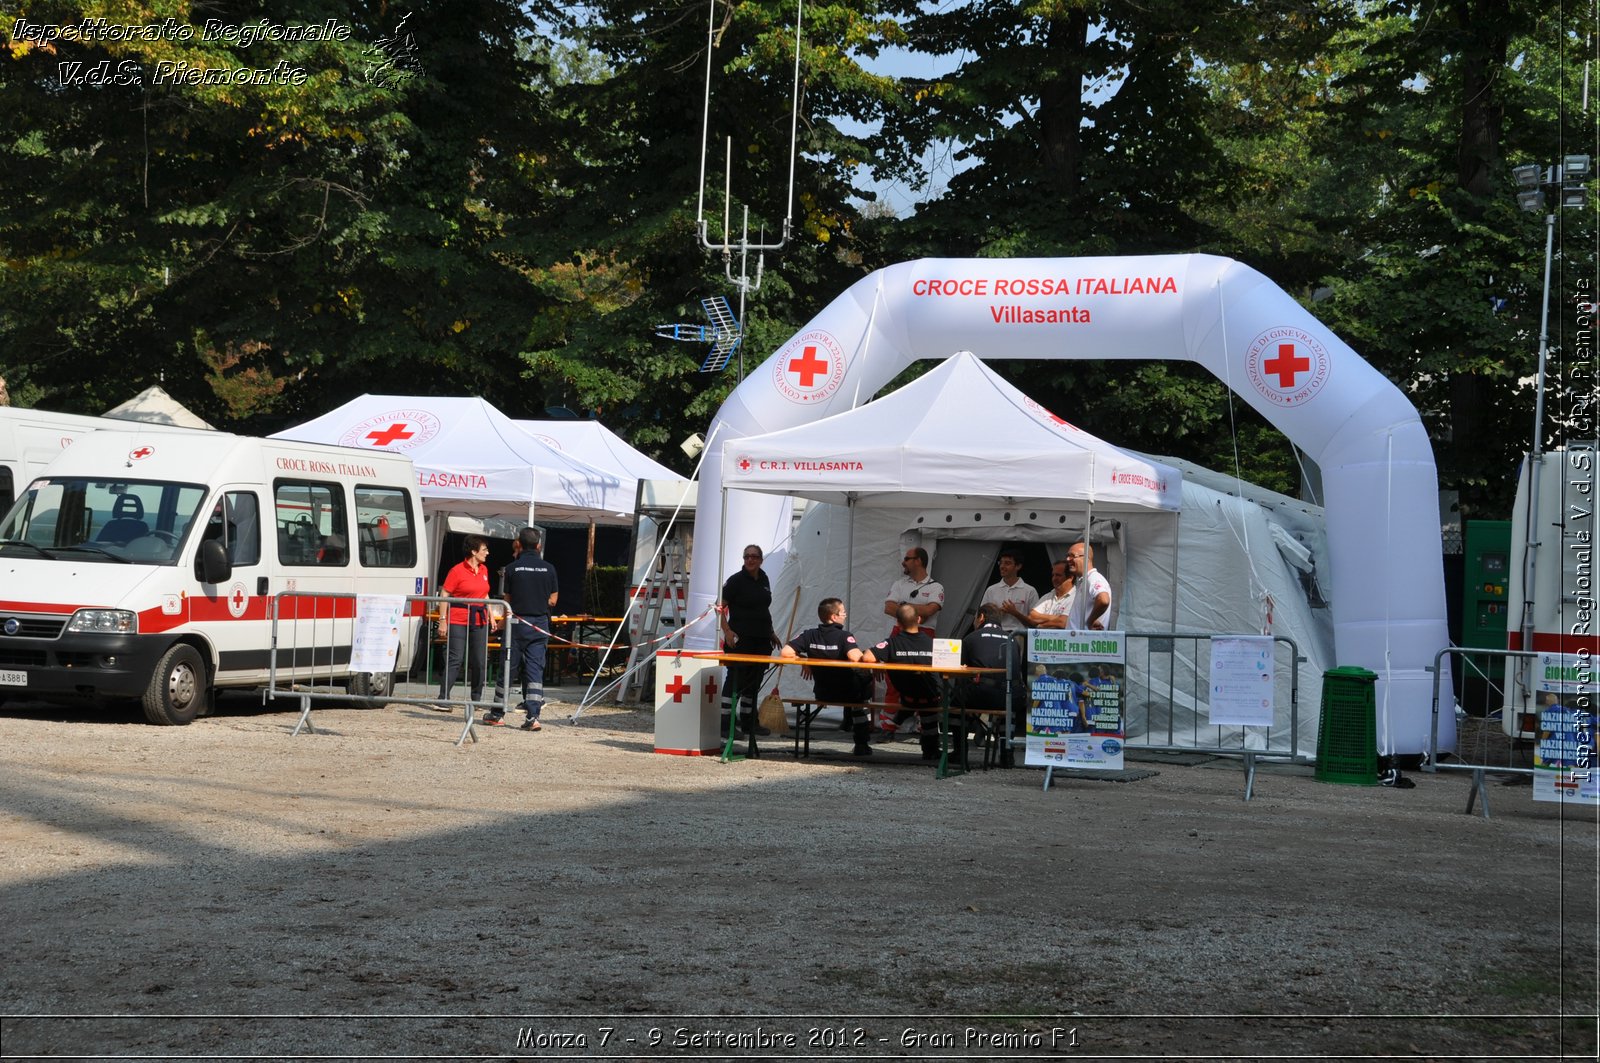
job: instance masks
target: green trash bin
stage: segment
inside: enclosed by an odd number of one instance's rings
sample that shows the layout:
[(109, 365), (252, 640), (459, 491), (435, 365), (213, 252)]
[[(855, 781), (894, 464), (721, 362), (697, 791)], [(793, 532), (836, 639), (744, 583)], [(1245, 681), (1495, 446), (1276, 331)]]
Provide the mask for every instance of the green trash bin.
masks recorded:
[(1378, 785), (1375, 694), (1376, 673), (1360, 667), (1346, 666), (1331, 669), (1324, 673), (1315, 775), (1318, 781), (1349, 785)]

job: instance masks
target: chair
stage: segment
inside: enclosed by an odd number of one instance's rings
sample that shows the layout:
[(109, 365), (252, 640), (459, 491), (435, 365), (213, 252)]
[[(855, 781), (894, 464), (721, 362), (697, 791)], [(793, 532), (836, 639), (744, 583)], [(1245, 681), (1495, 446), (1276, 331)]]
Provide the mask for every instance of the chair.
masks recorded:
[(143, 520), (144, 510), (142, 501), (136, 496), (129, 494), (118, 495), (114, 504), (111, 517), (96, 535), (96, 541), (124, 545), (149, 533), (149, 525)]

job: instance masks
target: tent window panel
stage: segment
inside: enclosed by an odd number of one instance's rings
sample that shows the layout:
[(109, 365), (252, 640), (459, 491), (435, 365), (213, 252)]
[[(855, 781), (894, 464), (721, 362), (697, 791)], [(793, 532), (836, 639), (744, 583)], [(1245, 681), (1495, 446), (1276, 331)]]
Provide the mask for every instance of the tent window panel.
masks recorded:
[(338, 566), (348, 564), (348, 523), (343, 492), (337, 483), (278, 480), (274, 482), (275, 519), (280, 562), (287, 565)]
[(410, 568), (416, 563), (417, 549), (410, 495), (401, 488), (359, 485), (354, 490), (360, 562), (364, 567), (395, 568)]

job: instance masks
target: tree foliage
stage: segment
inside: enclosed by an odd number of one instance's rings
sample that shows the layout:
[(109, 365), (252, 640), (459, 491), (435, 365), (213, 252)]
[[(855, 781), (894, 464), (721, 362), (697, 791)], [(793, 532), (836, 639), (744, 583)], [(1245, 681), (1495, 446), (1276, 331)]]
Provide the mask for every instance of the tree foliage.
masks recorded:
[[(248, 428), (311, 415), (363, 391), (483, 395), (516, 415), (558, 405), (601, 415), (645, 449), (682, 466), (675, 442), (704, 425), (737, 378), (697, 373), (703, 349), (656, 338), (656, 325), (701, 320), (700, 300), (754, 279), (758, 258), (707, 250), (744, 234), (769, 249), (747, 304), (746, 359), (757, 363), (863, 272), (911, 257), (1120, 255), (1209, 251), (1245, 261), (1300, 298), (1415, 400), (1438, 446), (1443, 481), (1484, 513), (1506, 505), (1511, 466), (1531, 427), (1544, 219), (1514, 209), (1508, 168), (1594, 148), (1595, 120), (1580, 107), (1583, 12), (1534, 0), (1230, 0), (1198, 7), (1178, 0), (969, 0), (836, 0), (805, 8), (795, 112), (794, 6), (769, 0), (599, 0), (583, 7), (476, 0), (396, 8), (380, 1), (45, 0), (0, 14), (0, 166), (9, 193), (0, 202), (0, 372), (21, 401), (94, 412), (157, 380), (213, 422)], [(1194, 459), (1292, 490), (1299, 470), (1288, 444), (1197, 367), (1162, 363), (998, 365), (998, 369), (1062, 415), (1120, 444)], [(1593, 210), (1559, 217), (1556, 289), (1571, 296), (1595, 271)], [(1554, 299), (1554, 435), (1586, 385), (1562, 375), (1562, 354), (1583, 340), (1582, 299)], [(29, 40), (16, 24), (70, 25), (95, 16), (113, 25), (195, 27), (145, 40)], [(919, 182), (930, 151), (951, 152), (957, 169), (907, 217), (874, 202), (879, 181)], [(159, 63), (211, 71), (284, 65), (306, 73), (300, 84), (158, 83)], [(332, 22), (348, 32), (328, 41), (204, 39), (207, 19), (228, 28)], [(944, 59), (942, 76), (893, 76), (883, 60), (895, 52)]]

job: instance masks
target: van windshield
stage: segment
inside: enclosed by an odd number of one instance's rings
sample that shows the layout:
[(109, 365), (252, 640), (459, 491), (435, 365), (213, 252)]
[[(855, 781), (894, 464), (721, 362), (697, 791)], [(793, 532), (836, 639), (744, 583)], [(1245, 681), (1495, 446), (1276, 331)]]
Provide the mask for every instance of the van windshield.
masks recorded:
[(0, 526), (0, 553), (67, 560), (164, 565), (176, 564), (183, 543), (207, 494), (204, 485), (144, 480), (109, 480), (85, 478), (53, 477), (35, 480), (19, 498)]

